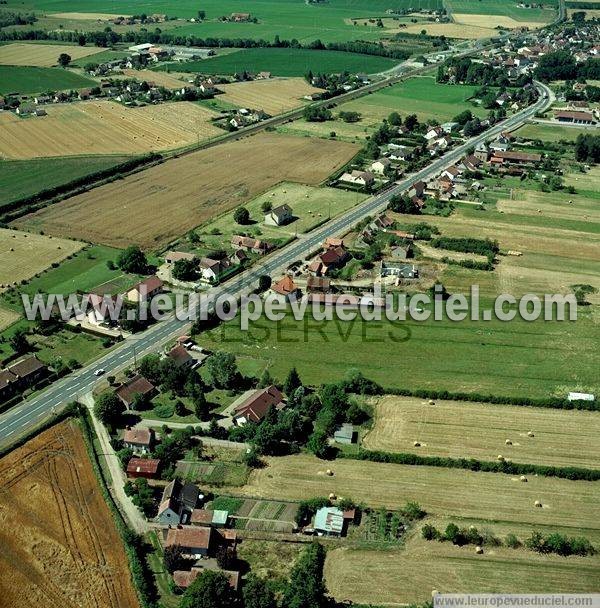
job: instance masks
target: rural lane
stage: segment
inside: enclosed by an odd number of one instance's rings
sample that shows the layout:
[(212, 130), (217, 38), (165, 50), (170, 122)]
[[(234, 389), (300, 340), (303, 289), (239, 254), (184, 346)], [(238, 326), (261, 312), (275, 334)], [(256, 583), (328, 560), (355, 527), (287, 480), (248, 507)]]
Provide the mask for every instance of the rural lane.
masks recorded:
[[(514, 130), (537, 113), (548, 108), (551, 100), (549, 89), (540, 83), (535, 83), (541, 95), (536, 103), (514, 115), (438, 158), (425, 168), (399, 181), (391, 188), (366, 200), (355, 207), (265, 258), (259, 266), (234, 277), (222, 285), (214, 288), (207, 292), (215, 296), (226, 295), (237, 297), (250, 293), (256, 286), (261, 275), (275, 275), (319, 248), (325, 237), (344, 233), (361, 220), (384, 210), (392, 196), (406, 190), (413, 182), (432, 178), (464, 156), (470, 147), (475, 146), (507, 130)], [(139, 335), (120, 344), (94, 363), (65, 377), (39, 394), (0, 415), (0, 446), (6, 445), (53, 415), (59, 408), (91, 391), (99, 380), (94, 374), (94, 369), (103, 368), (109, 375), (128, 366), (137, 358), (148, 353), (160, 351), (163, 345), (189, 330), (191, 323), (172, 317), (158, 323)]]

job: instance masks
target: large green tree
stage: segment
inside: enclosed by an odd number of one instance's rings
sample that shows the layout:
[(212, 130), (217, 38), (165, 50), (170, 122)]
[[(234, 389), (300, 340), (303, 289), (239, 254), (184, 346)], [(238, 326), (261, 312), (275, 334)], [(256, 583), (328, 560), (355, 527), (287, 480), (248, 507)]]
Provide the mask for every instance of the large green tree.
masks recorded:
[(236, 595), (234, 591), (231, 587), (228, 579), (224, 573), (218, 571), (206, 570), (195, 580), (185, 592), (179, 605), (179, 608), (222, 608), (234, 606), (236, 601)]
[(219, 351), (210, 356), (206, 361), (206, 368), (212, 385), (216, 388), (231, 388), (235, 383), (238, 378), (239, 374), (235, 357), (233, 354), (222, 351)]
[(243, 590), (244, 608), (277, 608), (277, 603), (273, 592), (264, 580), (251, 573), (247, 578)]
[(117, 267), (124, 272), (136, 274), (142, 274), (146, 273), (148, 264), (147, 263), (147, 259), (145, 255), (137, 245), (128, 247), (120, 253), (117, 259)]
[(121, 401), (113, 391), (105, 391), (96, 398), (94, 408), (94, 412), (97, 417), (103, 424), (111, 429), (116, 427), (124, 410), (124, 407)]

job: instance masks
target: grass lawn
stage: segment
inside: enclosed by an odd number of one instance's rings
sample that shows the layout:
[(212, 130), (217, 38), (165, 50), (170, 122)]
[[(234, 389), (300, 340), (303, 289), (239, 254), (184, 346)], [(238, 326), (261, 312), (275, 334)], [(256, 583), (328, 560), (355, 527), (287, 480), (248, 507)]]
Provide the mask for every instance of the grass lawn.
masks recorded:
[[(330, 216), (334, 217), (348, 210), (366, 198), (362, 193), (344, 191), (326, 187), (319, 188), (290, 182), (284, 182), (259, 196), (244, 205), (250, 213), (252, 224), (242, 226), (235, 223), (232, 212), (223, 215), (196, 230), (202, 241), (203, 246), (212, 249), (229, 249), (231, 237), (236, 234), (245, 233), (275, 244), (281, 244), (298, 234), (307, 232), (319, 225)], [(274, 208), (286, 203), (292, 208), (295, 219), (285, 226), (270, 226), (264, 224), (264, 213), (260, 207), (265, 202), (270, 202)]]
[(83, 68), (86, 65), (92, 63), (99, 64), (127, 57), (131, 53), (126, 50), (119, 51), (111, 50), (107, 50), (99, 53), (73, 61), (70, 65)]
[(589, 129), (573, 127), (568, 127), (557, 124), (528, 123), (513, 133), (518, 137), (522, 137), (530, 139), (538, 139), (550, 142), (558, 142), (562, 140), (570, 141), (574, 141), (580, 133), (584, 134), (590, 132)]
[(346, 70), (352, 73), (358, 72), (375, 73), (392, 68), (399, 61), (383, 57), (336, 51), (317, 51), (305, 49), (270, 48), (246, 49), (230, 54), (193, 62), (170, 64), (165, 64), (156, 69), (163, 70), (172, 70), (210, 74), (230, 74), (246, 71), (253, 72), (268, 71), (277, 76), (303, 76), (310, 71), (314, 73), (325, 73), (340, 72)]
[(50, 364), (58, 359), (62, 359), (65, 362), (74, 359), (83, 365), (93, 360), (103, 353), (105, 349), (102, 343), (102, 338), (84, 333), (76, 333), (64, 330), (49, 336), (35, 336), (29, 340), (34, 346), (36, 356), (45, 363)]
[(165, 608), (175, 608), (179, 605), (181, 597), (171, 592), (170, 585), (172, 578), (164, 566), (163, 553), (161, 545), (156, 532), (153, 531), (148, 533), (147, 537), (153, 549), (147, 554), (147, 561), (151, 572), (154, 577), (156, 583), (161, 604)]
[(126, 161), (130, 157), (122, 156), (95, 156), (91, 157), (46, 159), (23, 161), (0, 161), (0, 210), (2, 205), (35, 194), (40, 191), (66, 183), (97, 171), (103, 170)]
[(279, 131), (315, 136), (328, 137), (333, 130), (340, 139), (351, 140), (362, 139), (380, 125), (382, 120), (388, 117), (390, 113), (395, 111), (404, 116), (415, 113), (422, 122), (434, 118), (441, 122), (450, 120), (465, 109), (470, 109), (476, 115), (484, 117), (487, 111), (468, 102), (478, 87), (463, 85), (454, 85), (436, 84), (434, 76), (413, 77), (403, 82), (338, 106), (333, 112), (335, 118), (342, 111), (353, 111), (361, 114), (361, 120), (355, 123), (346, 123), (339, 119), (322, 122), (308, 122), (302, 119), (281, 127)]
[(81, 88), (96, 85), (95, 81), (65, 69), (59, 68), (49, 68), (14, 66), (1, 66), (0, 67), (0, 95), (15, 92), (22, 94), (44, 92), (48, 90), (60, 90)]
[(263, 578), (276, 581), (287, 581), (291, 568), (305, 547), (303, 543), (282, 542), (245, 538), (237, 547), (238, 558), (248, 564), (252, 572)]

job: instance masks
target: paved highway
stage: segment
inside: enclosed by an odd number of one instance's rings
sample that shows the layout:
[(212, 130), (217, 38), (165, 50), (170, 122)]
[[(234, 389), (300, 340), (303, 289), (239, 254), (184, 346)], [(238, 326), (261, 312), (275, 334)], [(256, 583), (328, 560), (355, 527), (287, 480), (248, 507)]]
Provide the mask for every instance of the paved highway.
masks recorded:
[[(550, 89), (537, 82), (541, 95), (536, 103), (433, 161), (430, 165), (397, 183), (394, 187), (363, 202), (344, 214), (324, 224), (310, 233), (299, 238), (286, 247), (270, 255), (254, 268), (234, 277), (221, 286), (214, 288), (209, 292), (215, 296), (223, 294), (238, 296), (248, 293), (256, 287), (259, 276), (265, 274), (274, 275), (318, 248), (326, 237), (343, 233), (367, 216), (375, 214), (385, 209), (391, 197), (404, 191), (415, 181), (428, 179), (438, 174), (445, 168), (457, 162), (469, 149), (505, 130), (514, 130), (537, 112), (544, 110), (551, 104)], [(104, 368), (108, 375), (132, 364), (135, 359), (151, 352), (157, 352), (167, 343), (188, 330), (190, 324), (173, 317), (158, 323), (142, 333), (124, 341), (94, 363), (58, 381), (39, 394), (0, 415), (0, 446), (8, 444), (33, 427), (42, 422), (67, 403), (91, 391), (99, 380), (94, 374), (95, 369)]]

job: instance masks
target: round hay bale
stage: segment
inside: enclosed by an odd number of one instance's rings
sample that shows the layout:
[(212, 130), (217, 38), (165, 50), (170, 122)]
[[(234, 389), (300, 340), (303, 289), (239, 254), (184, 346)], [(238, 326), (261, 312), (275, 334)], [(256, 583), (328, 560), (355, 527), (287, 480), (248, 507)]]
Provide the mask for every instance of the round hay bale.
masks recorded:
[(510, 439), (506, 439), (505, 442), (506, 445), (512, 445), (512, 441)]
[(542, 507), (542, 505), (541, 501), (537, 500), (534, 502), (534, 506), (540, 508)]
[(327, 475), (329, 476), (333, 476), (333, 471), (331, 469), (327, 469), (326, 472)]
[(483, 548), (480, 546), (476, 546), (475, 551), (476, 554), (483, 554)]
[(417, 441), (413, 441), (415, 442), (413, 443), (414, 447), (420, 447), (421, 445), (421, 443)]
[(503, 462), (505, 459), (503, 455), (498, 455), (497, 458), (497, 460)]
[(534, 437), (534, 433), (531, 431), (530, 430), (527, 434), (528, 437)]
[(435, 589), (433, 591), (432, 589), (431, 596), (434, 597), (439, 594), (439, 591)]
[(336, 495), (334, 493), (330, 493), (329, 496), (329, 500), (334, 500), (336, 499)]
[(429, 405), (435, 405), (435, 401), (432, 399), (431, 398), (428, 402)]
[(528, 480), (526, 476), (522, 475), (521, 475), (519, 479), (522, 482), (527, 482)]

